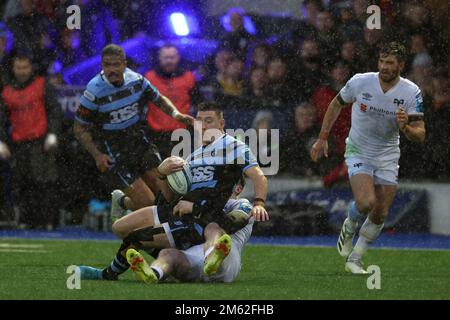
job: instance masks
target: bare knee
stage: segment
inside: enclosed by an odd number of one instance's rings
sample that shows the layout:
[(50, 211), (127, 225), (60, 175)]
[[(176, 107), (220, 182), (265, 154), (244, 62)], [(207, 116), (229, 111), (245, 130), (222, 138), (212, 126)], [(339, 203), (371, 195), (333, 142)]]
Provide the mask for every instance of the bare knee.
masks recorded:
[(361, 199), (356, 201), (356, 206), (359, 212), (366, 215), (370, 213), (374, 210), (376, 202), (375, 197), (366, 197), (368, 198)]
[(116, 221), (115, 221), (112, 226), (112, 232), (117, 236), (122, 239), (123, 239), (127, 236), (128, 232), (125, 228), (124, 224), (122, 223), (121, 223), (120, 219)]

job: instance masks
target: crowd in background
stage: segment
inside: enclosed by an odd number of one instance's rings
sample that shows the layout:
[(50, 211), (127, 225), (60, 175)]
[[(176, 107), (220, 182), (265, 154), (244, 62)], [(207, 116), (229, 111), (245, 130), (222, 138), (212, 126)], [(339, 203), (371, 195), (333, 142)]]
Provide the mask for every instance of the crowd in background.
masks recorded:
[[(302, 7), (303, 19), (295, 22), (293, 28), (277, 37), (268, 39), (247, 31), (243, 23), (246, 13), (239, 9), (229, 10), (231, 31), (222, 30), (217, 37), (219, 49), (202, 63), (194, 65), (186, 63), (177, 48), (168, 44), (159, 50), (156, 65), (148, 67), (147, 78), (183, 112), (193, 112), (197, 103), (202, 100), (215, 100), (225, 108), (252, 112), (251, 126), (257, 129), (277, 128), (274, 113), (287, 114), (288, 128), (280, 137), (279, 144), (267, 146), (271, 152), (280, 152), (280, 173), (295, 177), (321, 177), (326, 187), (348, 180), (343, 157), (346, 137), (350, 126), (351, 108), (344, 109), (330, 135), (331, 153), (328, 159), (318, 164), (310, 160), (309, 151), (320, 130), (320, 125), (329, 103), (354, 73), (377, 71), (378, 50), (385, 41), (401, 41), (408, 47), (409, 55), (402, 75), (416, 83), (422, 89), (427, 133), (425, 145), (414, 144), (401, 137), (400, 177), (410, 179), (427, 179), (448, 181), (450, 177), (450, 92), (448, 22), (442, 22), (437, 10), (432, 10), (421, 2), (409, 1), (378, 1), (382, 11), (382, 29), (370, 29), (366, 27), (368, 0), (322, 1), (305, 0)], [(111, 190), (103, 190), (97, 178), (95, 165), (73, 138), (71, 124), (64, 120), (53, 97), (54, 86), (63, 85), (61, 70), (100, 53), (102, 47), (108, 43), (117, 43), (148, 31), (152, 20), (145, 16), (157, 4), (146, 1), (107, 2), (96, 0), (65, 1), (49, 0), (10, 0), (1, 8), (0, 43), (1, 94), (0, 99), (0, 140), (10, 147), (10, 157), (0, 151), (1, 175), (0, 208), (13, 208), (25, 197), (28, 207), (43, 208), (41, 215), (47, 217), (46, 224), (57, 225), (57, 210), (84, 211), (89, 198), (106, 198)], [(47, 131), (26, 133), (32, 138), (21, 138), (11, 132), (11, 115), (6, 106), (10, 91), (32, 85), (41, 88), (44, 96), (43, 102), (48, 119)], [(169, 155), (171, 146), (168, 142), (171, 132), (179, 126), (150, 105), (148, 121), (163, 155)], [(90, 15), (83, 15), (82, 30), (69, 30), (66, 26), (66, 7), (74, 2)], [(33, 72), (26, 73), (27, 63)]]

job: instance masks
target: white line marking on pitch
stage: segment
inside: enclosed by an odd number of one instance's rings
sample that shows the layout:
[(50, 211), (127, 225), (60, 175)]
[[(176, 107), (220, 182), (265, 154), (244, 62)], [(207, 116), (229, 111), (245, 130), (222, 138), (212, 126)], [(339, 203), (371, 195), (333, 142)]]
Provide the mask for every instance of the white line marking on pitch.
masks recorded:
[(42, 244), (20, 244), (4, 243), (0, 243), (0, 248), (16, 248), (31, 249), (35, 249), (42, 248), (45, 246)]
[(31, 250), (25, 249), (8, 249), (0, 248), (0, 254), (1, 252), (10, 253), (46, 253), (50, 252), (46, 250), (35, 250), (29, 249)]

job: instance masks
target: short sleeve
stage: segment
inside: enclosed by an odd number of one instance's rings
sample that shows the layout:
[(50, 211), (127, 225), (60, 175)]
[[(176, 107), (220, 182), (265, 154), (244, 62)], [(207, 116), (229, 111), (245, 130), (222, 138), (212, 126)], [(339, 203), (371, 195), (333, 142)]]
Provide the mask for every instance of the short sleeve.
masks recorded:
[(143, 81), (143, 93), (145, 97), (148, 101), (155, 102), (160, 96), (159, 90), (148, 81), (148, 79), (144, 78)]
[(345, 103), (353, 103), (356, 99), (356, 85), (357, 75), (355, 75), (350, 79), (349, 79), (344, 87), (340, 90), (339, 94), (342, 99)]
[(410, 102), (406, 105), (407, 111), (408, 114), (412, 114), (423, 113), (423, 100), (421, 90), (417, 87), (414, 93), (414, 98), (408, 101)]
[(236, 151), (236, 162), (238, 165), (242, 170), (242, 172), (244, 172), (248, 169), (254, 166), (258, 166), (258, 162), (257, 159), (252, 152), (248, 146), (244, 144), (241, 144), (237, 146)]
[(93, 110), (84, 106), (81, 103), (77, 109), (75, 116), (75, 120), (83, 124), (84, 124), (88, 125), (93, 123), (95, 119), (95, 115), (96, 111)]
[(92, 92), (87, 89), (83, 92), (83, 94), (80, 98), (80, 104), (84, 106), (84, 107), (93, 111), (99, 110), (98, 109), (98, 105), (94, 102), (96, 101), (96, 97)]

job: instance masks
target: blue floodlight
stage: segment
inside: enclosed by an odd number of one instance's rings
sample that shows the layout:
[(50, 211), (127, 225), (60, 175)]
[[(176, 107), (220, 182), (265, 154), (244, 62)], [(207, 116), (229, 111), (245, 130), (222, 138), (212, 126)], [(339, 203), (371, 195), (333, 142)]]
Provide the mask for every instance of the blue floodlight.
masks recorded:
[(183, 13), (177, 12), (170, 14), (170, 19), (172, 26), (173, 29), (176, 35), (181, 36), (185, 36), (189, 35), (190, 32), (186, 17)]

